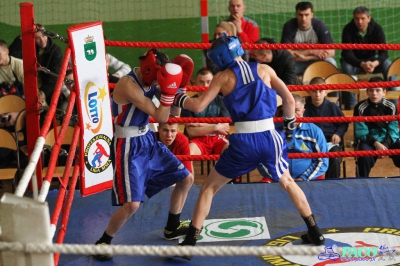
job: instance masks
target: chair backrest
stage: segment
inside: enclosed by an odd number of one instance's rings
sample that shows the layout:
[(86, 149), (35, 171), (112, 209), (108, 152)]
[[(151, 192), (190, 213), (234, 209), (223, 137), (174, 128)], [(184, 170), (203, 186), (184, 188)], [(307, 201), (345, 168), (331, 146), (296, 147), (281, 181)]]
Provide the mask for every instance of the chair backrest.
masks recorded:
[(17, 151), (17, 145), (16, 140), (12, 134), (12, 133), (7, 130), (0, 128), (0, 148), (5, 148)]
[[(344, 73), (336, 73), (326, 77), (325, 81), (326, 83), (327, 84), (352, 84), (357, 82), (352, 76)], [(337, 90), (340, 91), (347, 91), (352, 92), (358, 94), (358, 89), (347, 89), (345, 90)], [(336, 90), (331, 90), (328, 92), (332, 92)]]
[[(67, 129), (65, 136), (61, 144), (64, 145), (69, 145), (71, 144), (74, 130), (74, 127), (70, 126), (68, 126)], [(52, 128), (48, 133), (45, 139), (45, 144), (51, 146), (52, 146), (56, 143), (55, 136), (54, 128)], [(57, 129), (57, 135), (59, 135), (60, 130), (61, 126), (58, 126)]]
[(310, 80), (315, 77), (320, 77), (325, 78), (332, 74), (337, 73), (338, 73), (338, 69), (332, 64), (328, 62), (324, 61), (316, 61), (308, 66), (304, 72), (303, 75), (302, 80), (302, 84), (307, 85), (305, 84), (309, 84)]
[(400, 80), (400, 57), (396, 59), (395, 59), (390, 66), (388, 70), (388, 71), (387, 75), (390, 80)]
[(21, 111), (20, 111), (16, 119), (15, 126), (15, 131), (16, 133), (20, 132), (24, 129), (26, 122), (26, 111), (25, 109)]
[(6, 95), (1, 97), (0, 98), (0, 114), (8, 112), (19, 112), (25, 109), (25, 101), (22, 97), (15, 95)]

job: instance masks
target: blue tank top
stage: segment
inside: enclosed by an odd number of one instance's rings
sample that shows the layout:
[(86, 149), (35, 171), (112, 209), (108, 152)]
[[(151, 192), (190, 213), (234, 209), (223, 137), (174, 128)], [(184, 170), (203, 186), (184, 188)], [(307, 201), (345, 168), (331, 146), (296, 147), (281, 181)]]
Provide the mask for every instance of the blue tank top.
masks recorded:
[[(121, 104), (116, 103), (112, 98), (111, 104), (112, 112), (114, 118), (114, 124), (121, 126), (135, 126), (142, 127), (147, 125), (149, 121), (149, 115), (141, 110), (131, 103)], [(156, 86), (151, 87), (147, 90), (145, 90), (139, 81), (133, 69), (132, 71), (127, 74), (127, 76), (131, 77), (140, 87), (144, 93), (145, 97), (152, 99), (156, 92)]]
[(235, 61), (230, 64), (229, 68), (235, 73), (237, 82), (236, 81), (236, 86), (232, 92), (225, 96), (223, 101), (231, 116), (233, 122), (255, 121), (270, 118), (275, 115), (277, 104), (276, 95), (276, 91), (268, 87), (259, 76), (257, 70), (258, 62)]

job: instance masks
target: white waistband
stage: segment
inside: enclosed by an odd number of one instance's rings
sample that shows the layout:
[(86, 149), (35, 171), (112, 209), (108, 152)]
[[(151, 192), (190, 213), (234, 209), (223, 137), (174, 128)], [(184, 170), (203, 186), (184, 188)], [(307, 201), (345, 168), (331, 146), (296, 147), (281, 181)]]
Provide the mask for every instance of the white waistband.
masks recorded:
[(263, 132), (269, 130), (275, 129), (273, 118), (269, 118), (267, 119), (255, 121), (239, 122), (235, 122), (235, 133), (250, 133)]
[(146, 134), (149, 129), (147, 125), (143, 127), (132, 126), (128, 127), (122, 127), (118, 125), (115, 125), (115, 137), (118, 138), (127, 138), (141, 136)]

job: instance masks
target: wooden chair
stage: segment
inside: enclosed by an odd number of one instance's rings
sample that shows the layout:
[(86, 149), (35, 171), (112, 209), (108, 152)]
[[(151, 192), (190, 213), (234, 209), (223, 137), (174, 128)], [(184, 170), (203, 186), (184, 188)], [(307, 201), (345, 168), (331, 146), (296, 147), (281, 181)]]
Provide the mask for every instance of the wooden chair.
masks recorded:
[[(61, 126), (58, 126), (56, 130), (57, 130), (56, 133), (54, 128), (50, 130), (49, 131), (45, 139), (44, 150), (44, 151), (51, 152), (52, 149), (56, 142), (55, 133), (59, 134)], [(69, 145), (71, 144), (74, 131), (74, 127), (68, 125), (67, 130), (65, 136), (62, 142), (61, 141), (61, 145)], [(57, 165), (53, 173), (53, 177), (61, 177), (64, 172), (65, 166), (63, 166)], [(67, 156), (68, 152), (65, 150), (61, 149), (60, 151), (59, 158), (63, 156)], [(42, 172), (43, 177), (47, 174), (48, 168), (48, 166), (44, 166), (46, 167), (43, 167)], [(73, 168), (71, 168), (69, 175), (72, 176)]]
[(23, 140), (24, 142), (24, 137), (23, 130), (25, 129), (26, 119), (26, 112), (24, 108), (22, 111), (20, 111), (16, 119), (16, 121), (14, 127), (14, 136), (17, 142), (18, 147), (21, 145), (19, 145)]
[(332, 64), (328, 62), (324, 61), (318, 61), (309, 65), (304, 72), (302, 78), (302, 84), (305, 85), (309, 84), (312, 78), (316, 77), (320, 77), (325, 78), (335, 73), (339, 72), (337, 68)]
[(4, 148), (9, 149), (16, 153), (17, 162), (16, 165), (11, 165), (7, 168), (1, 168), (0, 171), (0, 180), (11, 180), (12, 182), (12, 190), (14, 193), (15, 185), (15, 179), (19, 177), (20, 169), (19, 158), (18, 153), (18, 149), (16, 140), (12, 134), (12, 133), (4, 129), (0, 128), (0, 148)]
[(6, 113), (9, 112), (19, 112), (25, 109), (25, 101), (22, 97), (15, 95), (7, 95), (0, 97), (0, 114)]
[[(400, 57), (396, 59), (395, 59), (390, 66), (388, 70), (387, 76), (390, 81), (400, 80)], [(398, 91), (400, 88), (400, 86), (395, 88), (397, 89)], [(396, 99), (398, 99), (397, 97)]]
[(395, 59), (390, 66), (387, 74), (388, 78), (392, 80), (396, 80), (400, 79), (400, 57), (396, 59)]
[[(351, 84), (356, 83), (356, 80), (351, 76), (347, 74), (343, 73), (336, 73), (329, 76), (325, 79), (326, 84)], [(344, 90), (330, 90), (330, 92), (336, 92), (334, 91), (342, 92), (344, 91), (354, 93), (356, 94), (356, 99), (358, 103), (359, 97), (359, 89), (346, 89)], [(339, 95), (339, 101), (340, 105), (342, 105), (342, 101), (341, 92)], [(330, 100), (332, 99), (327, 98)]]

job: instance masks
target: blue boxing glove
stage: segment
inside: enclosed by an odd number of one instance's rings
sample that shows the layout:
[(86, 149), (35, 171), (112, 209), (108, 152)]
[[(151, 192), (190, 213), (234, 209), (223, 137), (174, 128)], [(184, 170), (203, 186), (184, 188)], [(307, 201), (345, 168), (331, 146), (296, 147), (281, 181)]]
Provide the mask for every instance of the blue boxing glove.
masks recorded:
[(296, 117), (288, 118), (284, 116), (283, 125), (283, 133), (285, 134), (287, 143), (289, 143), (292, 141), (293, 135), (293, 131), (295, 128)]

